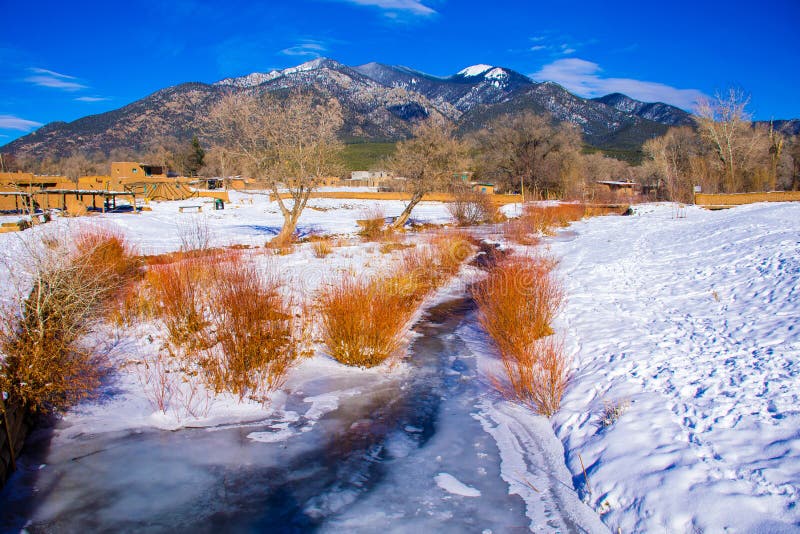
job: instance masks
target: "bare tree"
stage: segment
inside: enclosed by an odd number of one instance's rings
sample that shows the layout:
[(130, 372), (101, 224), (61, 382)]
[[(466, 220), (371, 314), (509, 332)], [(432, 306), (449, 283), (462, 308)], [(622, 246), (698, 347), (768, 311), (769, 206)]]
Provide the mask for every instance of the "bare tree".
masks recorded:
[(764, 133), (752, 127), (751, 116), (746, 110), (750, 98), (740, 90), (730, 89), (726, 95), (717, 94), (715, 98), (701, 100), (698, 105), (696, 118), (702, 139), (713, 149), (722, 171), (721, 187), (723, 191), (730, 192), (742, 191), (748, 188), (747, 172), (759, 164), (758, 160), (766, 154)]
[[(281, 101), (268, 94), (258, 96), (242, 93), (228, 95), (210, 112), (210, 131), (251, 174), (268, 183), (284, 218), (284, 224), (274, 243), (284, 243), (290, 240), (296, 228), (298, 220), (313, 190), (324, 176), (339, 172), (339, 155), (342, 149), (337, 133), (343, 122), (340, 104), (334, 100), (321, 101), (306, 93), (294, 92)], [(292, 202), (289, 206), (280, 195), (287, 191)]]
[(414, 208), (426, 193), (439, 189), (444, 189), (451, 181), (454, 173), (464, 164), (465, 154), (464, 144), (453, 136), (451, 125), (441, 120), (430, 119), (415, 127), (412, 138), (398, 143), (395, 153), (388, 161), (389, 168), (397, 175), (405, 178), (406, 188), (411, 194), (411, 198), (401, 214), (393, 223), (393, 228), (400, 228), (406, 223)]
[(516, 116), (506, 116), (496, 120), (488, 126), (486, 130), (478, 135), (478, 145), (481, 156), (482, 173), (489, 178), (514, 188), (518, 184), (523, 196), (526, 187), (532, 189), (534, 198), (550, 191), (563, 193), (561, 179), (561, 163), (564, 156), (577, 152), (580, 148), (580, 135), (572, 125), (564, 123), (554, 127), (550, 115), (537, 115), (531, 112), (526, 112)]
[(693, 129), (687, 126), (668, 129), (666, 135), (646, 141), (643, 147), (645, 154), (652, 160), (659, 175), (663, 179), (669, 199), (680, 202), (688, 202), (692, 201), (693, 173), (691, 161), (699, 152), (698, 139)]

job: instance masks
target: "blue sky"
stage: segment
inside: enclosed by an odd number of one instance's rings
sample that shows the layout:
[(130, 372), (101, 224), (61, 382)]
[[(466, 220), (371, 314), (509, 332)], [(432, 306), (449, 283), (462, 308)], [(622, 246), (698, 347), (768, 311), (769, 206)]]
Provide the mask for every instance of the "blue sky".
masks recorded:
[(618, 91), (646, 101), (661, 100), (689, 109), (696, 98), (735, 86), (751, 94), (751, 111), (759, 119), (800, 117), (800, 4), (799, 0), (634, 2), (425, 0), (304, 0), (263, 2), (182, 0), (107, 2), (0, 0), (4, 24), (0, 36), (0, 145), (55, 119), (67, 121), (117, 108), (164, 87), (187, 81), (213, 82), (221, 78), (292, 66), (319, 56), (331, 57), (351, 66), (372, 61), (405, 65), (436, 75), (448, 75), (472, 64), (482, 63), (508, 67), (539, 80), (554, 80), (582, 96), (592, 97)]

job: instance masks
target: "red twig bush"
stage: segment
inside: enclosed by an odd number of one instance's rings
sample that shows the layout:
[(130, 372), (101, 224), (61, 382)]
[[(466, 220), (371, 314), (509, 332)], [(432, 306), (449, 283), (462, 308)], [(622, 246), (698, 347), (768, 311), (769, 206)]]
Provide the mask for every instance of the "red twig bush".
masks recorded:
[(229, 391), (243, 399), (247, 396), (258, 397), (281, 386), (288, 371), (300, 352), (293, 315), (290, 304), (281, 292), (281, 284), (277, 278), (264, 275), (251, 264), (242, 261), (240, 255), (234, 255), (216, 266), (211, 282), (209, 320), (214, 332), (214, 345), (202, 363), (210, 382), (216, 391)]
[(510, 386), (500, 389), (516, 400), (533, 407), (541, 414), (551, 416), (557, 409), (569, 376), (569, 364), (564, 355), (562, 346), (548, 337), (552, 332), (550, 325), (563, 300), (563, 289), (551, 273), (554, 264), (551, 260), (535, 257), (519, 257), (511, 256), (502, 259), (488, 274), (486, 278), (474, 286), (473, 295), (478, 306), (480, 323), (497, 345)]
[(409, 321), (414, 311), (412, 303), (416, 298), (417, 291), (412, 280), (408, 288), (400, 278), (359, 279), (349, 274), (321, 288), (316, 300), (318, 311), (320, 315), (323, 340), (330, 355), (342, 364), (365, 367), (373, 367), (384, 362), (400, 348)]

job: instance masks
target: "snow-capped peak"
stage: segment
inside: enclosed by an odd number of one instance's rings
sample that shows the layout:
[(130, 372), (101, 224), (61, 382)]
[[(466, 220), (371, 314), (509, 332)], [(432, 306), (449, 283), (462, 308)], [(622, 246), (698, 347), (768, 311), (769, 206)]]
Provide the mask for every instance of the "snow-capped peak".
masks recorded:
[(274, 70), (268, 73), (255, 72), (244, 76), (227, 78), (215, 82), (214, 85), (226, 85), (244, 88), (249, 87), (254, 87), (281, 76), (281, 71)]
[(213, 85), (226, 85), (244, 88), (249, 87), (254, 87), (261, 84), (283, 76), (300, 72), (305, 72), (318, 69), (335, 62), (326, 58), (317, 58), (297, 66), (288, 68), (281, 70), (274, 70), (268, 73), (255, 72), (245, 76), (228, 78), (218, 81)]
[(478, 76), (491, 69), (494, 67), (490, 65), (481, 64), (477, 64), (466, 68), (458, 72), (458, 76), (459, 75), (466, 77), (471, 77)]
[(302, 72), (314, 70), (319, 69), (328, 60), (325, 58), (317, 58), (301, 64), (295, 67), (288, 68), (283, 70), (282, 73), (284, 75), (292, 74), (298, 72)]
[(500, 68), (494, 68), (487, 73), (483, 76), (487, 79), (492, 79), (497, 80), (504, 79), (508, 77), (508, 73), (504, 69)]

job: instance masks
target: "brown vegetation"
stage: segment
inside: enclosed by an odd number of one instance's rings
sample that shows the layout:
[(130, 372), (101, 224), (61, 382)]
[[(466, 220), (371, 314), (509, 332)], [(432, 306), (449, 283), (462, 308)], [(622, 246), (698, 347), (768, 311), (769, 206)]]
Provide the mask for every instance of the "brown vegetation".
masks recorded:
[(447, 232), (433, 237), (429, 243), (405, 251), (400, 261), (401, 267), (393, 275), (368, 279), (346, 275), (323, 287), (316, 297), (316, 309), (321, 317), (321, 329), (324, 343), (332, 357), (344, 364), (367, 367), (378, 366), (397, 352), (408, 329), (409, 321), (424, 298), (448, 279), (457, 273), (462, 263), (475, 251), (469, 234), (461, 232)]
[(478, 305), (480, 322), (497, 346), (508, 380), (508, 387), (502, 386), (502, 390), (516, 400), (532, 407), (540, 413), (550, 417), (557, 409), (569, 376), (569, 364), (563, 353), (563, 347), (552, 339), (550, 324), (563, 299), (563, 290), (551, 272), (554, 264), (551, 260), (539, 257), (510, 256), (500, 260), (496, 266), (490, 270), (486, 278), (474, 286), (473, 295)]
[(457, 222), (459, 226), (470, 226), (494, 221), (497, 217), (497, 208), (493, 203), (490, 196), (479, 191), (472, 190), (469, 186), (461, 184), (457, 184), (453, 186), (453, 200), (447, 204), (448, 211)]
[(186, 257), (171, 263), (152, 266), (146, 276), (143, 290), (157, 303), (154, 313), (167, 331), (165, 350), (183, 372), (188, 374), (199, 373), (207, 387), (217, 392), (230, 392), (241, 400), (247, 397), (261, 399), (281, 384), (288, 370), (301, 351), (300, 325), (291, 310), (291, 304), (283, 295), (278, 278), (264, 275), (238, 251), (229, 251), (222, 255)]
[[(0, 343), (5, 356), (0, 374), (0, 388), (21, 401), (31, 413), (61, 412), (94, 393), (105, 371), (104, 354), (88, 344), (87, 336), (104, 315), (111, 298), (133, 271), (131, 250), (121, 236), (98, 227), (83, 229), (66, 240), (43, 239), (26, 247), (27, 257), (22, 260), (31, 270), (33, 286), (26, 298), (22, 298), (19, 309), (5, 312), (0, 333)], [(71, 241), (75, 246), (69, 247), (63, 243)]]

